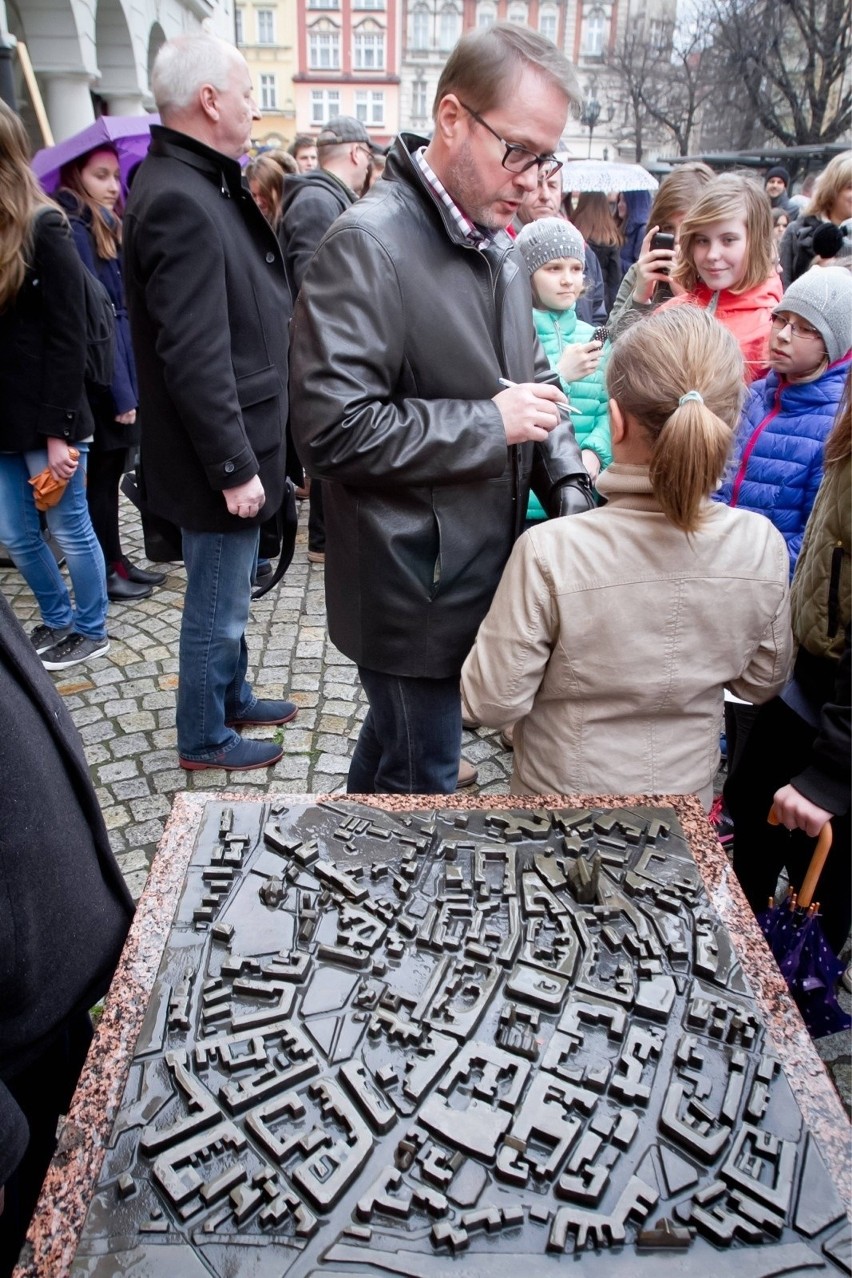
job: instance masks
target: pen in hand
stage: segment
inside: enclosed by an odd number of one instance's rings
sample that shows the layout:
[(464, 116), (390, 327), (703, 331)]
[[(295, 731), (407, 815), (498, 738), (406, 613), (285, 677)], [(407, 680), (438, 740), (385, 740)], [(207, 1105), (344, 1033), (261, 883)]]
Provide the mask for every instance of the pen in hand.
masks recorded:
[[(562, 405), (558, 403), (556, 406), (562, 415), (578, 414), (580, 410), (574, 408), (569, 404)], [(506, 388), (512, 388), (520, 384), (502, 377), (498, 379), (498, 384)]]

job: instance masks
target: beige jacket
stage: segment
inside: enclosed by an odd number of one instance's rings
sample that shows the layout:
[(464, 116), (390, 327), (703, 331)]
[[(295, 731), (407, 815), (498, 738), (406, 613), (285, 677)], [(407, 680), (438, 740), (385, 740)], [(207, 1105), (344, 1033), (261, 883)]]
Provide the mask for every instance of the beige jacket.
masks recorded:
[(690, 537), (676, 529), (661, 512), (652, 494), (647, 468), (615, 463), (597, 481), (609, 504), (582, 514), (536, 526), (518, 540), (462, 672), (463, 699), (468, 714), (491, 727), (515, 721), (513, 793), (698, 793), (708, 808), (718, 761), (724, 687), (750, 702), (764, 702), (783, 688), (793, 664), (788, 589), (789, 562), (783, 538), (765, 517), (708, 501), (702, 528)]

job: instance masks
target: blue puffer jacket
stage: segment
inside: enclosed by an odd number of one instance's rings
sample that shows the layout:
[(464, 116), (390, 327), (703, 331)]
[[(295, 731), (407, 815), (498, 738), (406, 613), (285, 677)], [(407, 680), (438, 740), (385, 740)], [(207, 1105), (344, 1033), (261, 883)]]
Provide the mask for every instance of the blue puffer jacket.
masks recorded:
[(830, 366), (816, 381), (792, 385), (774, 371), (751, 387), (741, 420), (729, 474), (715, 498), (728, 504), (766, 515), (785, 538), (790, 556), (791, 577), (795, 568), (805, 528), (822, 478), (824, 444), (834, 422), (852, 358), (852, 351)]

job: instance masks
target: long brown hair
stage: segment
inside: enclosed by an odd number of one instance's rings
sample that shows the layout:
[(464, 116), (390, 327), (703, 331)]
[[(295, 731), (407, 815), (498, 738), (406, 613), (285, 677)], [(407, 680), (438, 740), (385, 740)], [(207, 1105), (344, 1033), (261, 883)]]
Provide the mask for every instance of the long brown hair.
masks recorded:
[(273, 229), (277, 230), (282, 214), (283, 185), (286, 174), (281, 165), (269, 155), (263, 154), (248, 162), (245, 172), (245, 177), (250, 186), (252, 181), (256, 182), (269, 210), (265, 215)]
[(847, 375), (843, 394), (833, 426), (827, 438), (824, 453), (824, 461), (826, 465), (842, 461), (852, 455), (852, 371)]
[(830, 220), (833, 209), (841, 192), (852, 183), (852, 154), (848, 151), (835, 156), (817, 178), (811, 201), (806, 210), (807, 215), (819, 217), (824, 220)]
[(120, 197), (116, 208), (107, 219), (103, 207), (87, 193), (82, 178), (82, 171), (91, 156), (104, 151), (118, 158), (114, 148), (104, 144), (96, 147), (62, 167), (60, 174), (61, 189), (69, 191), (75, 198), (80, 210), (87, 209), (91, 216), (91, 230), (95, 245), (96, 254), (100, 259), (111, 260), (118, 258), (121, 240)]
[(0, 311), (5, 310), (15, 299), (24, 281), (32, 245), (34, 213), (43, 205), (53, 206), (53, 202), (45, 195), (29, 165), (29, 141), (20, 118), (0, 99)]
[(713, 170), (702, 162), (698, 161), (680, 165), (663, 179), (656, 193), (649, 214), (647, 223), (648, 229), (657, 224), (663, 232), (672, 225), (672, 218), (683, 217), (702, 194), (704, 189), (714, 176)]
[(606, 374), (608, 392), (626, 416), (639, 424), (651, 444), (650, 478), (654, 494), (667, 519), (683, 532), (694, 532), (706, 511), (706, 501), (723, 474), (740, 414), (744, 392), (743, 360), (735, 337), (705, 310), (688, 304), (658, 311), (626, 331), (613, 346)]
[(606, 195), (596, 192), (585, 192), (580, 194), (573, 212), (571, 220), (587, 242), (608, 245), (622, 245), (623, 237), (613, 216)]

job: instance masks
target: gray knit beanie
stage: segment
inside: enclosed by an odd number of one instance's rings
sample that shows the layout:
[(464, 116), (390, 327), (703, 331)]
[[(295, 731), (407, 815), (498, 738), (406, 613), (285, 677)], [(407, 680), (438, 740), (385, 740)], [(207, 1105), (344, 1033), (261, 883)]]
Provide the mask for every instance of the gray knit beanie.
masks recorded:
[(524, 258), (530, 275), (543, 266), (557, 258), (572, 258), (585, 263), (585, 243), (579, 231), (567, 220), (555, 217), (539, 219), (524, 226), (517, 236), (516, 243)]
[(800, 316), (820, 332), (831, 364), (845, 355), (852, 346), (852, 272), (842, 267), (812, 267), (789, 286), (775, 312), (788, 311)]

